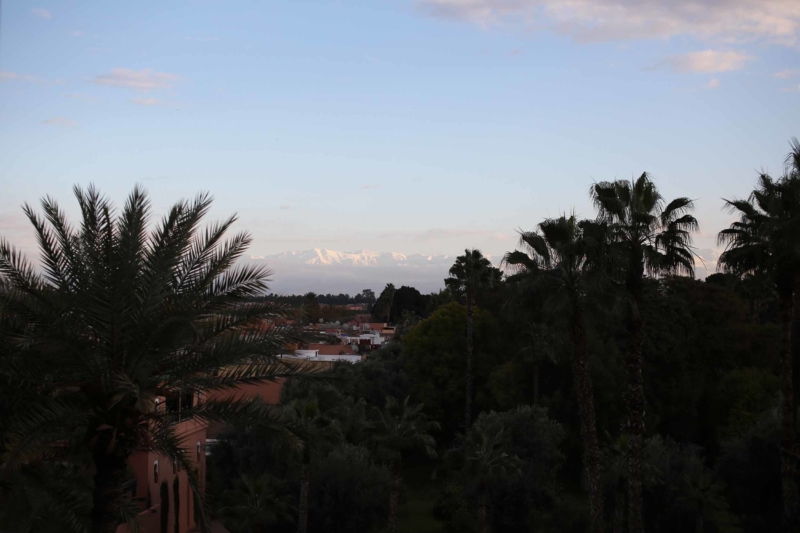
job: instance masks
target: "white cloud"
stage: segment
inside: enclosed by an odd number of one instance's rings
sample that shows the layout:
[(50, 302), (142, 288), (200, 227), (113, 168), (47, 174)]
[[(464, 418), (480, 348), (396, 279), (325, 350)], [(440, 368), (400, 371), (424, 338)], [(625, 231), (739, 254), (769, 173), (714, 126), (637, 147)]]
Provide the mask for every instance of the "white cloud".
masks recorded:
[(77, 123), (73, 120), (62, 117), (55, 117), (50, 119), (42, 121), (41, 124), (48, 126), (63, 126), (68, 127), (75, 126)]
[(703, 86), (706, 90), (711, 90), (715, 89), (720, 86), (720, 80), (717, 78), (712, 78), (708, 83)]
[(716, 73), (742, 70), (753, 57), (749, 55), (733, 51), (729, 51), (703, 50), (705, 51), (694, 52), (672, 56), (666, 59), (653, 68), (658, 68), (666, 66), (676, 72), (687, 73)]
[(108, 86), (128, 88), (142, 91), (146, 91), (167, 88), (171, 87), (174, 82), (180, 80), (180, 76), (173, 74), (156, 72), (152, 69), (135, 70), (124, 68), (114, 68), (109, 73), (96, 76), (94, 80), (94, 84)]
[(800, 94), (800, 84), (796, 85), (798, 86), (792, 87), (785, 87), (781, 89), (784, 92), (799, 92)]
[(787, 79), (795, 77), (800, 76), (800, 69), (787, 69), (774, 74), (774, 77), (782, 79)]
[(27, 74), (23, 74), (5, 71), (0, 73), (0, 81), (13, 81), (42, 84), (62, 84), (63, 80), (55, 80), (53, 81), (37, 77)]
[(687, 36), (731, 42), (747, 42), (760, 41), (792, 46), (800, 42), (800, 11), (797, 0), (522, 0), (415, 0), (417, 6), (430, 16), (469, 22), (485, 27), (496, 25), (521, 24), (529, 28), (548, 27), (582, 41), (647, 40)]
[(29, 11), (36, 16), (44, 19), (48, 19), (48, 20), (52, 18), (52, 16), (51, 12), (45, 9), (41, 8), (33, 8)]
[(136, 104), (141, 105), (148, 106), (152, 106), (165, 104), (165, 102), (157, 99), (153, 97), (149, 97), (147, 98), (136, 98), (131, 101)]

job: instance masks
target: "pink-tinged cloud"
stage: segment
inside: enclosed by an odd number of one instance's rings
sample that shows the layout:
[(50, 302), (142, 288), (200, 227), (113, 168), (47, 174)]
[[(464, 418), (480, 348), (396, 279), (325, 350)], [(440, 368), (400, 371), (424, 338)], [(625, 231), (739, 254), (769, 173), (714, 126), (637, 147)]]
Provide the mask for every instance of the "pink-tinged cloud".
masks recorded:
[(77, 123), (73, 120), (62, 117), (53, 117), (55, 118), (48, 119), (41, 122), (42, 125), (49, 126), (58, 126), (71, 127), (76, 125)]
[(41, 8), (33, 8), (30, 10), (31, 14), (32, 14), (40, 18), (46, 19), (48, 20), (52, 18), (52, 16), (51, 12), (45, 9)]
[(788, 69), (781, 71), (774, 74), (774, 77), (781, 79), (788, 79), (800, 76), (800, 69)]
[(708, 83), (704, 85), (704, 88), (708, 90), (712, 90), (717, 88), (719, 87), (721, 82), (718, 78), (712, 78)]
[(165, 102), (156, 98), (152, 97), (146, 98), (136, 98), (130, 101), (138, 105), (151, 106), (161, 105), (165, 104)]
[(521, 25), (532, 29), (548, 28), (582, 41), (651, 40), (685, 36), (725, 42), (751, 42), (758, 41), (793, 46), (800, 42), (800, 9), (796, 0), (416, 0), (416, 4), (422, 12), (434, 17), (469, 22), (484, 27), (499, 25)]
[(178, 75), (160, 72), (156, 72), (152, 69), (148, 69), (136, 70), (124, 68), (114, 68), (109, 73), (96, 76), (93, 82), (98, 85), (125, 88), (142, 91), (146, 91), (169, 88), (176, 82), (182, 79)]
[(28, 74), (22, 74), (14, 72), (3, 71), (0, 74), (0, 82), (4, 81), (7, 82), (21, 82), (43, 84), (62, 84), (63, 80), (55, 80), (53, 81), (43, 78), (36, 77)]
[(660, 63), (653, 68), (667, 67), (675, 72), (684, 73), (718, 73), (742, 70), (753, 58), (749, 55), (733, 51), (706, 50), (671, 56)]

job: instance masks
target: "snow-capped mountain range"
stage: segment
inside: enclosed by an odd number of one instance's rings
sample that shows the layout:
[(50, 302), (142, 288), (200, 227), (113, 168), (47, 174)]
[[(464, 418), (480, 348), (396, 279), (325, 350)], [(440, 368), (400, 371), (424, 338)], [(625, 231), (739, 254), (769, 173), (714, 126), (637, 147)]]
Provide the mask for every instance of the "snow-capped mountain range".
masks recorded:
[(317, 248), (309, 250), (290, 251), (264, 256), (251, 256), (249, 262), (267, 265), (273, 272), (270, 288), (275, 293), (303, 293), (309, 291), (320, 293), (344, 293), (355, 294), (368, 287), (379, 293), (386, 283), (393, 283), (397, 286), (410, 285), (424, 292), (439, 291), (444, 285), (443, 281), (456, 256), (443, 254), (405, 254), (394, 252), (380, 252), (365, 250), (346, 252)]
[(432, 254), (434, 255), (414, 254), (408, 255), (395, 252), (379, 252), (367, 250), (344, 252), (319, 248), (310, 250), (298, 251), (288, 251), (268, 256), (251, 256), (251, 259), (309, 265), (338, 265), (358, 267), (385, 266), (395, 265), (400, 266), (419, 266), (443, 263), (452, 264), (455, 257), (451, 255)]

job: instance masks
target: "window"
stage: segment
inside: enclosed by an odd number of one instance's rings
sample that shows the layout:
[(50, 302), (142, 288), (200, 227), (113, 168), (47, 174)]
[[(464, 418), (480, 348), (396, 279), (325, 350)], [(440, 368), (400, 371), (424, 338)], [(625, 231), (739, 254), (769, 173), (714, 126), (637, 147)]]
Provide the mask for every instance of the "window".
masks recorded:
[(154, 461), (153, 466), (153, 475), (154, 483), (158, 484), (159, 480), (159, 463), (158, 461)]

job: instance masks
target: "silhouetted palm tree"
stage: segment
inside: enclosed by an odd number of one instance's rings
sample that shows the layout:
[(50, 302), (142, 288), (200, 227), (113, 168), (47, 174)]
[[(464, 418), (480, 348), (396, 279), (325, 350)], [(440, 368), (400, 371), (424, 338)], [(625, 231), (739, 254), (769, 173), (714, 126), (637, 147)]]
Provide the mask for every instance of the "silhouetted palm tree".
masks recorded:
[(397, 512), (401, 479), (400, 471), (403, 453), (408, 450), (417, 449), (432, 458), (436, 458), (435, 441), (430, 432), (439, 429), (439, 424), (434, 421), (429, 421), (427, 417), (422, 411), (422, 405), (410, 405), (408, 396), (401, 402), (391, 396), (387, 396), (384, 410), (376, 410), (376, 416), (373, 441), (378, 457), (391, 464), (392, 474), (392, 487), (390, 495), (390, 507), (388, 533), (395, 533), (397, 528)]
[(630, 298), (630, 311), (628, 315), (628, 349), (626, 364), (629, 376), (627, 398), (629, 411), (628, 428), (630, 434), (629, 445), (630, 471), (628, 486), (629, 490), (629, 521), (631, 533), (643, 533), (642, 500), (642, 441), (644, 430), (644, 397), (642, 373), (643, 359), (642, 319), (640, 313), (644, 274), (678, 273), (693, 276), (694, 267), (691, 232), (698, 230), (697, 220), (690, 214), (694, 203), (686, 197), (677, 198), (666, 204), (649, 175), (645, 172), (637, 179), (595, 183), (590, 190), (590, 195), (598, 212), (598, 220), (607, 223), (616, 278), (623, 284)]
[[(90, 457), (95, 469), (90, 529), (96, 533), (113, 533), (117, 527), (123, 500), (122, 486), (131, 454), (138, 449), (150, 450), (176, 461), (187, 472), (191, 489), (201, 497), (197, 473), (174, 427), (180, 419), (224, 420), (273, 416), (269, 410), (241, 400), (201, 401), (205, 392), (298, 373), (303, 370), (277, 358), (289, 341), (301, 340), (290, 327), (278, 325), (292, 310), (270, 302), (249, 300), (266, 292), (268, 271), (262, 267), (234, 266), (252, 240), (246, 232), (223, 242), (223, 236), (235, 221), (235, 216), (201, 230), (199, 226), (212, 201), (206, 194), (174, 205), (157, 225), (149, 231), (150, 205), (145, 192), (136, 186), (119, 212), (91, 186), (87, 191), (75, 188), (82, 215), (79, 226), (71, 226), (53, 199), (42, 199), (43, 219), (29, 205), (23, 208), (38, 234), (42, 265), (41, 274), (4, 240), (0, 242), (0, 322), (5, 333), (0, 340), (2, 403), (9, 416), (0, 431), (3, 476), (11, 475), (23, 465), (38, 460), (69, 461), (69, 452)], [(158, 397), (183, 398), (180, 413), (155, 408)]]
[(606, 237), (604, 225), (587, 221), (577, 222), (574, 216), (568, 218), (563, 216), (557, 219), (549, 219), (539, 224), (538, 232), (523, 232), (520, 237), (520, 250), (507, 253), (503, 262), (518, 272), (508, 280), (520, 283), (522, 291), (532, 293), (542, 299), (542, 308), (547, 312), (564, 316), (569, 323), (573, 350), (572, 366), (581, 422), (581, 432), (584, 443), (584, 459), (589, 481), (589, 494), (593, 532), (600, 533), (604, 530), (603, 492), (600, 482), (600, 453), (597, 435), (592, 382), (588, 370), (588, 349), (585, 325), (586, 296), (598, 291), (602, 291), (605, 279), (603, 246)]
[(739, 220), (718, 234), (718, 242), (726, 246), (717, 263), (722, 270), (742, 274), (762, 274), (773, 281), (778, 295), (782, 330), (781, 354), (782, 412), (782, 454), (784, 519), (788, 524), (800, 521), (797, 500), (797, 487), (792, 475), (795, 452), (795, 414), (792, 346), (793, 342), (793, 322), (800, 314), (800, 147), (795, 140), (789, 161), (794, 161), (782, 178), (776, 180), (765, 174), (760, 175), (755, 189), (747, 200), (725, 200), (731, 211), (739, 215)]
[(465, 407), (465, 430), (471, 426), (472, 420), (472, 389), (473, 382), (472, 369), (473, 347), (473, 324), (475, 301), (479, 290), (491, 285), (496, 276), (488, 259), (483, 256), (478, 249), (465, 250), (465, 254), (457, 257), (455, 262), (449, 271), (449, 277), (445, 279), (445, 285), (456, 294), (463, 294), (466, 301), (467, 317), (466, 346), (466, 363), (465, 390), (466, 394)]

